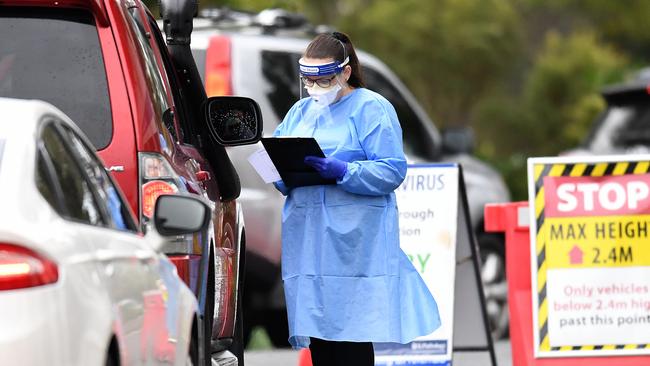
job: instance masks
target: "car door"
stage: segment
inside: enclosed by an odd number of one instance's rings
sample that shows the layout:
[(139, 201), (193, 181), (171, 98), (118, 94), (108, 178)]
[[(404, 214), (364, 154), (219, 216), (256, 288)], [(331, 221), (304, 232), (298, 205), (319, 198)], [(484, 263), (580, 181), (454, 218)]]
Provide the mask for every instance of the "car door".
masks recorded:
[[(34, 175), (34, 182), (40, 194), (45, 200), (63, 219), (33, 226), (39, 230), (46, 230), (47, 245), (55, 248), (62, 253), (59, 264), (64, 269), (62, 287), (63, 295), (46, 306), (34, 307), (50, 315), (56, 323), (55, 329), (60, 329), (55, 339), (51, 340), (57, 352), (46, 357), (54, 364), (66, 363), (72, 365), (97, 364), (105, 355), (97, 354), (96, 350), (102, 347), (101, 341), (107, 338), (111, 326), (109, 301), (105, 288), (99, 278), (99, 269), (93, 257), (93, 248), (78, 233), (76, 220), (92, 223), (98, 219), (98, 212), (91, 206), (83, 207), (82, 201), (88, 187), (84, 182), (75, 180), (78, 175), (70, 169), (69, 161), (60, 155), (60, 150), (53, 147), (50, 139), (59, 137), (52, 134), (51, 118), (46, 118), (44, 126), (36, 137), (37, 154)], [(93, 321), (93, 327), (88, 326), (88, 321)], [(48, 333), (45, 327), (40, 331)], [(70, 217), (76, 218), (74, 223)]]
[(228, 338), (234, 336), (237, 293), (240, 269), (240, 253), (237, 237), (237, 208), (235, 199), (222, 203), (220, 187), (218, 183), (217, 173), (218, 166), (210, 164), (216, 160), (208, 158), (207, 149), (199, 147), (201, 142), (197, 137), (198, 121), (190, 121), (189, 106), (185, 104), (180, 82), (164, 41), (154, 19), (147, 13), (148, 26), (152, 35), (151, 40), (151, 45), (155, 52), (159, 68), (170, 88), (175, 108), (175, 115), (179, 129), (176, 159), (180, 160), (191, 176), (187, 180), (188, 184), (192, 182), (199, 185), (204, 196), (213, 204), (214, 216), (214, 232), (215, 244), (212, 250), (216, 267), (215, 272), (215, 287), (221, 290), (221, 294), (215, 294), (214, 311), (206, 310), (215, 314), (212, 329), (213, 338)]
[(179, 90), (172, 73), (168, 72), (172, 67), (167, 57), (166, 49), (160, 33), (156, 26), (152, 29), (150, 16), (143, 8), (131, 8), (130, 13), (132, 21), (135, 26), (135, 33), (139, 36), (146, 65), (148, 69), (153, 86), (151, 90), (157, 94), (160, 101), (159, 105), (164, 105), (165, 110), (161, 111), (164, 127), (170, 134), (174, 144), (174, 150), (171, 163), (178, 174), (184, 177), (185, 189), (189, 192), (207, 197), (208, 193), (213, 201), (218, 200), (218, 190), (210, 183), (212, 175), (202, 158), (201, 154), (193, 147), (197, 144), (196, 134), (191, 125), (185, 122), (185, 111), (182, 97), (179, 94)]
[(100, 282), (109, 296), (114, 330), (120, 341), (124, 360), (129, 363), (164, 361), (169, 355), (162, 351), (168, 342), (164, 332), (164, 308), (161, 285), (156, 283), (154, 273), (156, 262), (155, 253), (138, 234), (127, 207), (99, 161), (79, 136), (62, 122), (53, 121), (41, 133), (44, 148), (52, 159), (64, 197), (78, 197), (66, 203), (67, 209), (64, 215), (75, 229), (77, 240), (87, 244), (99, 270)]
[[(135, 253), (137, 268), (124, 267), (124, 281), (136, 274), (141, 276), (139, 285), (141, 292), (136, 300), (142, 300), (143, 314), (139, 339), (135, 339), (134, 343), (139, 343), (140, 354), (157, 364), (161, 363), (166, 364), (175, 359), (177, 351), (175, 314), (178, 309), (170, 300), (177, 300), (175, 289), (182, 284), (179, 278), (170, 274), (175, 270), (171, 263), (159, 259), (158, 255), (138, 233), (128, 205), (122, 198), (117, 187), (93, 152), (94, 150), (86, 141), (71, 128), (62, 125), (64, 133), (69, 139), (75, 152), (80, 158), (88, 176), (93, 183), (99, 196), (102, 197), (98, 204), (107, 217), (112, 229), (121, 235), (126, 235), (122, 240), (113, 242), (111, 248), (102, 248), (102, 250), (113, 250), (117, 253), (124, 252), (133, 263), (133, 253), (129, 257), (128, 252)], [(117, 277), (109, 282), (115, 292), (125, 285), (123, 279)]]

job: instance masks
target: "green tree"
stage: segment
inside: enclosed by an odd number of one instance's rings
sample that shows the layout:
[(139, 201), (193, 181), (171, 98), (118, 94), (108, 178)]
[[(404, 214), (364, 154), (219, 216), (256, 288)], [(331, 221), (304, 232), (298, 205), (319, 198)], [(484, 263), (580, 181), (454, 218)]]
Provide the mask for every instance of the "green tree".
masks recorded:
[(572, 19), (572, 23), (587, 24), (594, 29), (607, 41), (615, 45), (619, 49), (636, 59), (644, 60), (650, 52), (650, 23), (646, 20), (650, 12), (650, 2), (646, 0), (630, 0), (622, 1), (600, 0), (527, 0), (530, 4), (534, 4), (537, 9), (546, 9), (553, 12), (554, 17), (561, 13), (566, 18)]
[(599, 41), (593, 31), (572, 33), (566, 37), (553, 30), (546, 35), (543, 48), (539, 52), (525, 80), (522, 94), (518, 97), (497, 96), (482, 101), (476, 125), (481, 137), (480, 153), (497, 164), (506, 175), (516, 199), (525, 199), (525, 158), (529, 156), (552, 156), (580, 144), (597, 114), (603, 110), (604, 102), (598, 92), (603, 85), (620, 80), (627, 66), (627, 59), (611, 47)]
[[(603, 85), (621, 80), (627, 61), (611, 47), (598, 42), (594, 32), (576, 33), (564, 38), (554, 31), (547, 35), (545, 47), (537, 59), (535, 66), (531, 71), (526, 85), (524, 104), (529, 108), (530, 116), (540, 128), (539, 133), (535, 138), (539, 153), (552, 154), (580, 143), (591, 122), (604, 106), (603, 100), (599, 97), (598, 92)], [(544, 142), (553, 141), (555, 146)]]
[(498, 0), (441, 0), (429, 1), (403, 0), (399, 1), (374, 1), (366, 3), (362, 11), (354, 11), (337, 23), (338, 27), (349, 33), (358, 46), (374, 54), (391, 66), (417, 96), (431, 116), (440, 124), (457, 125), (469, 125), (472, 112), (478, 101), (485, 97), (507, 74), (513, 66), (511, 62), (519, 52), (521, 27), (515, 8), (509, 2)]

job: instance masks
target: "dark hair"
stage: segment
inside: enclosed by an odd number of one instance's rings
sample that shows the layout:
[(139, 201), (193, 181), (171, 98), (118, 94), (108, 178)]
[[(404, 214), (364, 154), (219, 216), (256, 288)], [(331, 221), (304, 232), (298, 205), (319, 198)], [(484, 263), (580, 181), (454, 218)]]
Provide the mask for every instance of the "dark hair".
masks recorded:
[(352, 72), (347, 84), (355, 88), (364, 87), (365, 85), (360, 64), (353, 45), (350, 39), (346, 34), (338, 32), (320, 34), (313, 39), (308, 46), (303, 57), (314, 58), (332, 58), (339, 62), (343, 62), (346, 56), (349, 57), (349, 64)]

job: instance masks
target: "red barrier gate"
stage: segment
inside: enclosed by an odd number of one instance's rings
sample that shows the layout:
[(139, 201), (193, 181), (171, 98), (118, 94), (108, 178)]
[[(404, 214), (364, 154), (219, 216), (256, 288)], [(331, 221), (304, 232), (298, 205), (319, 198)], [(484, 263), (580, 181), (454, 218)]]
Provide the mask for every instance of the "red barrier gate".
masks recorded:
[(650, 365), (650, 356), (613, 356), (534, 358), (532, 297), (531, 290), (531, 261), (529, 225), (528, 202), (515, 202), (500, 204), (489, 204), (485, 206), (485, 232), (500, 232), (505, 233), (506, 245), (506, 271), (508, 286), (508, 296), (510, 323), (510, 336), (513, 366), (559, 366), (563, 365), (580, 366), (645, 366)]

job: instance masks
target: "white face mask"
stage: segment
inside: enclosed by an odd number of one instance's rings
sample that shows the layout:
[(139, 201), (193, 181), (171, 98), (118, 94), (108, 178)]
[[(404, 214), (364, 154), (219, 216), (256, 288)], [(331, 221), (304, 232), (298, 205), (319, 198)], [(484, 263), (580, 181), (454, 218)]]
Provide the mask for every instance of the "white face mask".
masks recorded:
[(334, 102), (338, 96), (338, 92), (342, 89), (338, 82), (328, 88), (319, 87), (315, 82), (314, 85), (310, 87), (305, 87), (308, 93), (311, 97), (315, 104), (319, 106), (324, 107), (328, 106)]

